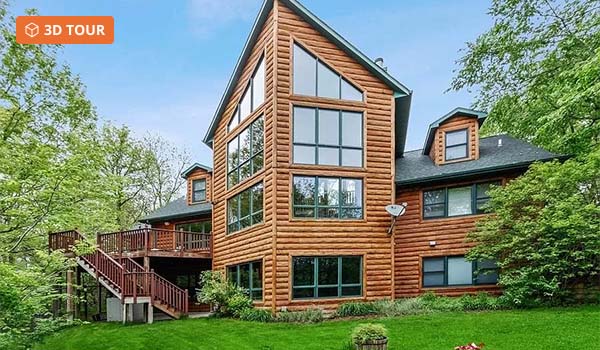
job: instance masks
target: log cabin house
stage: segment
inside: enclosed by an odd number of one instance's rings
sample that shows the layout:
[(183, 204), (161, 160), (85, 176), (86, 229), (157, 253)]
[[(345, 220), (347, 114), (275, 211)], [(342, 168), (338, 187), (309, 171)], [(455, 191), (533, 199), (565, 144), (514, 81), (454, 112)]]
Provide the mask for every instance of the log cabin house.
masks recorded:
[[(97, 236), (102, 256), (90, 258), (81, 264), (85, 270), (98, 271), (121, 299), (146, 297), (142, 288), (122, 277), (111, 277), (92, 265), (111, 259), (129, 275), (136, 271), (153, 271), (154, 277), (137, 276), (137, 285), (141, 279), (162, 280), (163, 296), (150, 295), (147, 303), (178, 316), (197, 306), (193, 296), (200, 272), (209, 269), (224, 272), (230, 280), (248, 290), (256, 305), (276, 312), (317, 306), (329, 310), (346, 301), (409, 297), (428, 291), (449, 295), (480, 291), (497, 292), (498, 271), (493, 261), (469, 262), (463, 258), (470, 245), (464, 238), (484, 214), (490, 186), (502, 185), (526, 171), (531, 162), (551, 160), (558, 156), (508, 135), (480, 137), (479, 130), (487, 116), (482, 112), (459, 107), (431, 123), (422, 150), (404, 151), (412, 91), (390, 75), (381, 63), (369, 58), (295, 0), (265, 0), (212, 121), (203, 141), (213, 150), (213, 168), (194, 163), (183, 175), (188, 180), (186, 195), (140, 220), (150, 228)], [(390, 233), (391, 218), (384, 208), (391, 203), (406, 203), (406, 210)], [(72, 233), (51, 236), (51, 247), (62, 247)]]

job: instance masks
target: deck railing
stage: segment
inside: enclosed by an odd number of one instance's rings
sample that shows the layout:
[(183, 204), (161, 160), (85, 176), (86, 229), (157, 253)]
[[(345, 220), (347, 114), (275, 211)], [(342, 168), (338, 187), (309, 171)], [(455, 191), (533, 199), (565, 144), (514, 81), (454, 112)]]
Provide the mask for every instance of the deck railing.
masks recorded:
[(98, 246), (110, 254), (120, 256), (124, 254), (154, 251), (162, 251), (183, 254), (187, 252), (206, 252), (210, 251), (211, 241), (211, 235), (206, 233), (202, 233), (150, 228), (144, 228), (132, 230), (98, 234)]
[[(132, 297), (135, 304), (137, 297), (149, 297), (152, 304), (158, 302), (181, 314), (188, 314), (188, 291), (184, 290), (152, 271), (145, 271), (143, 267), (130, 258), (121, 258), (119, 262), (106, 253), (100, 246), (93, 253), (77, 256), (88, 264), (95, 272), (97, 278), (103, 278), (116, 288), (122, 303), (126, 297)], [(75, 230), (49, 234), (49, 250), (62, 250), (66, 252), (72, 252), (72, 247), (78, 241), (85, 240), (85, 237)], [(133, 236), (127, 233), (127, 237)]]

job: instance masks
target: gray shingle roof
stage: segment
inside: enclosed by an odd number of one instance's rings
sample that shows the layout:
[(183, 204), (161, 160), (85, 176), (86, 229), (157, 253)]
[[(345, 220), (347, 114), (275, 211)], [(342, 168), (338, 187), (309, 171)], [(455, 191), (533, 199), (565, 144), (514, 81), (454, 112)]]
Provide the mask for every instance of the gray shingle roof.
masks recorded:
[(170, 219), (181, 218), (212, 213), (212, 203), (206, 202), (196, 204), (188, 205), (185, 196), (184, 196), (169, 203), (163, 207), (156, 210), (139, 220), (143, 222)]
[[(480, 158), (472, 161), (467, 161), (437, 166), (433, 162), (429, 156), (422, 154), (422, 150), (409, 151), (404, 153), (404, 157), (396, 159), (395, 179), (396, 185), (407, 185), (451, 179), (457, 179), (479, 174), (494, 173), (500, 171), (525, 168), (535, 161), (543, 161), (557, 158), (564, 159), (565, 157), (550, 152), (526, 142), (507, 135), (498, 135), (480, 139)], [(498, 139), (502, 139), (502, 146), (498, 146)]]

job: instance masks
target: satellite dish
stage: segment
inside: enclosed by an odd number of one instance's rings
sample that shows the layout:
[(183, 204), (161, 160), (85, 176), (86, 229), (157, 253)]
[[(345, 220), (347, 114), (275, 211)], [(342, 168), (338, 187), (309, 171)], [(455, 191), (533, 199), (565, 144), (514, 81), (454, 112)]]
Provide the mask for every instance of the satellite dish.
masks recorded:
[(391, 216), (396, 217), (404, 215), (406, 208), (407, 203), (404, 203), (400, 204), (391, 204), (386, 206), (385, 208), (386, 210)]

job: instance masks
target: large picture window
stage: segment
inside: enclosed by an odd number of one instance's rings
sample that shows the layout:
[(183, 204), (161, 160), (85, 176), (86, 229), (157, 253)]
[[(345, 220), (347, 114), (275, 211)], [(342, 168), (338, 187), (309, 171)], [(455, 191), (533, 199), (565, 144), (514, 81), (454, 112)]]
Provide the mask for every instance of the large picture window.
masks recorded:
[(299, 164), (315, 164), (336, 166), (363, 167), (363, 114), (358, 112), (302, 107), (293, 107), (293, 162)]
[(227, 279), (234, 284), (246, 290), (250, 297), (254, 300), (262, 300), (263, 296), (262, 279), (262, 262), (258, 261), (247, 263), (227, 267)]
[(297, 44), (294, 44), (293, 53), (293, 90), (294, 94), (356, 101), (363, 101), (363, 93), (348, 81), (325, 64), (316, 57), (308, 52)]
[(248, 178), (263, 168), (264, 158), (263, 154), (264, 144), (264, 119), (262, 115), (254, 121), (254, 122), (228, 143), (227, 152), (227, 159), (228, 173), (227, 182), (228, 188), (232, 187)]
[(206, 201), (206, 179), (195, 179), (197, 180), (192, 180), (192, 202), (194, 203)]
[(264, 102), (265, 96), (265, 71), (264, 56), (259, 62), (256, 69), (251, 77), (247, 87), (238, 104), (228, 125), (228, 132), (234, 128), (254, 111)]
[(263, 222), (263, 184), (259, 183), (229, 199), (227, 203), (228, 211), (228, 233), (232, 233)]
[(468, 157), (468, 129), (463, 129), (461, 130), (451, 131), (445, 133), (445, 160), (448, 161), (462, 159)]
[(293, 217), (298, 218), (333, 219), (359, 219), (363, 217), (363, 205), (362, 182), (360, 179), (307, 176), (293, 176)]
[(321, 257), (293, 257), (293, 272), (292, 270), (293, 287), (292, 297), (295, 299), (318, 298), (353, 297), (362, 296), (362, 257), (358, 256), (325, 256)]
[(431, 190), (423, 192), (423, 218), (435, 218), (459, 216), (465, 215), (480, 214), (485, 212), (490, 198), (488, 192), (492, 185), (498, 186), (501, 182), (497, 182), (481, 183), (465, 186)]
[(498, 280), (498, 268), (495, 262), (490, 260), (475, 262), (467, 261), (464, 256), (444, 256), (440, 257), (423, 258), (422, 279), (422, 283), (423, 287), (435, 287), (458, 286), (473, 285), (496, 284)]

